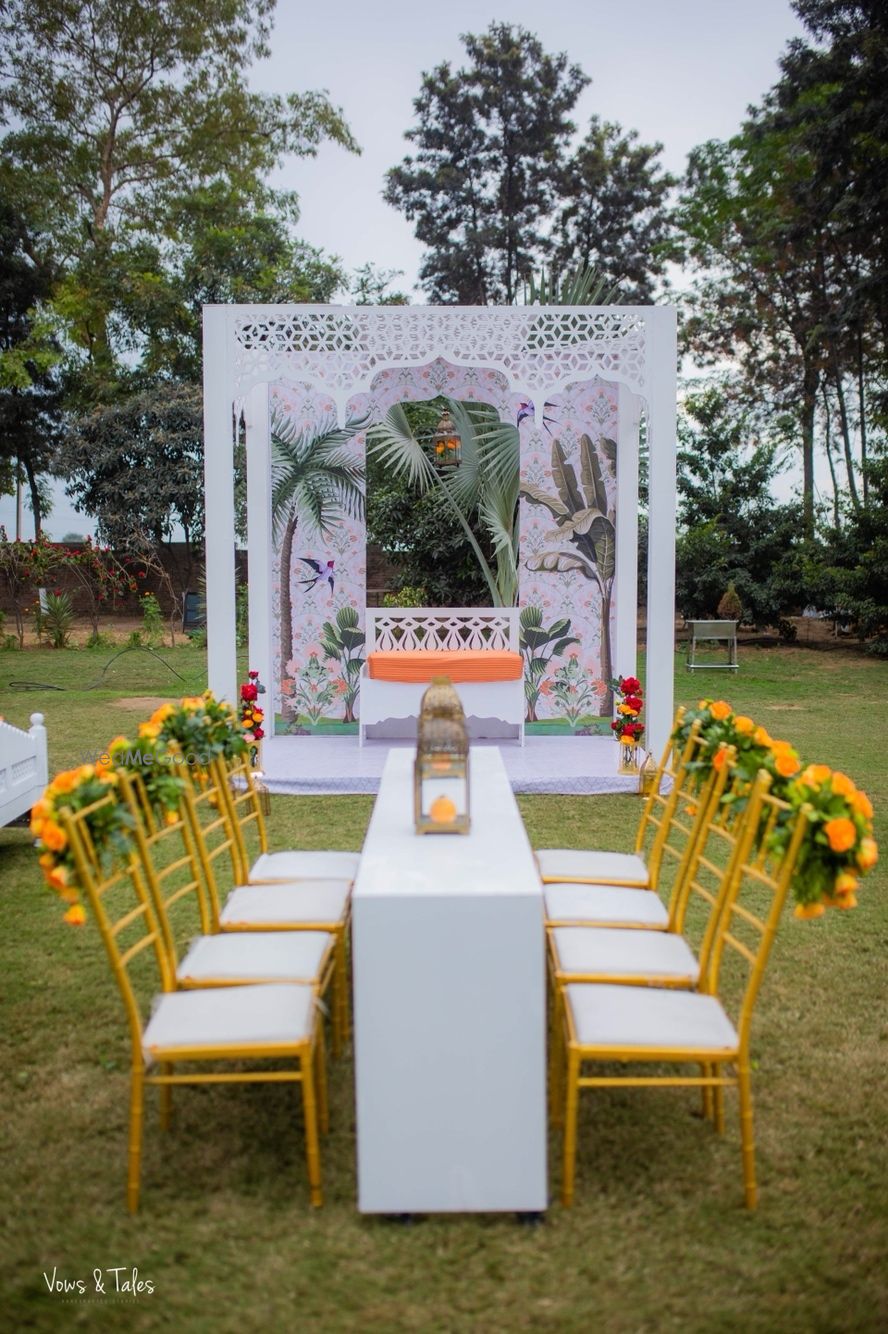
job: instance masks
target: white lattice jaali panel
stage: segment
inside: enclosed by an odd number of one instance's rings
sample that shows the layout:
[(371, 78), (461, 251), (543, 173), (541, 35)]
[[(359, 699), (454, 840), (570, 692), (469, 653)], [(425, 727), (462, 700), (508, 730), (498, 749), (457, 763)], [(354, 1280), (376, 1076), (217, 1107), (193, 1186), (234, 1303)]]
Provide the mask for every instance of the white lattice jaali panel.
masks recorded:
[(495, 650), (518, 651), (518, 609), (479, 610), (443, 609), (392, 609), (367, 611), (367, 652), (380, 651)]
[(514, 389), (545, 394), (568, 382), (599, 376), (619, 380), (638, 393), (645, 393), (647, 333), (645, 308), (380, 308), (331, 309), (325, 308), (256, 307), (246, 314), (241, 307), (234, 321), (235, 365), (239, 391), (258, 381), (290, 377), (325, 389), (339, 402), (369, 387), (378, 371), (397, 366), (423, 365), (439, 357), (458, 365), (500, 369)]

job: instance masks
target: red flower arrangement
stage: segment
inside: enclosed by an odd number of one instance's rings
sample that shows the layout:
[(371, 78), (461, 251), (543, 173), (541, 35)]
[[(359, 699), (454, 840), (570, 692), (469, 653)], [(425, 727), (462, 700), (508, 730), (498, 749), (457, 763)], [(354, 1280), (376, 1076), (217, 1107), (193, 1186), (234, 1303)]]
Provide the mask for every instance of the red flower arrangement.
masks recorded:
[(621, 677), (610, 681), (611, 687), (620, 697), (616, 707), (617, 717), (611, 724), (611, 729), (619, 742), (626, 746), (639, 744), (645, 730), (644, 724), (639, 720), (643, 705), (643, 697), (641, 683), (636, 677)]
[(264, 721), (264, 710), (257, 704), (258, 696), (265, 693), (265, 687), (259, 682), (259, 671), (249, 671), (248, 676), (248, 682), (242, 684), (240, 688), (240, 721), (250, 740), (259, 741), (264, 737), (265, 733), (262, 725)]

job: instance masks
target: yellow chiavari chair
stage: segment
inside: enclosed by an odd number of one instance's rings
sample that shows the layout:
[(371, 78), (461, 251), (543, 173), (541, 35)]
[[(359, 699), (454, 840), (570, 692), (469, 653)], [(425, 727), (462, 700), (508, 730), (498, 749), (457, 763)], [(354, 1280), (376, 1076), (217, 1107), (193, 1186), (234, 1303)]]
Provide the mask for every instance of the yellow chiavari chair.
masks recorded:
[[(234, 851), (234, 834), (216, 783), (206, 785), (186, 784), (182, 799), (184, 815), (191, 829), (206, 888), (209, 913), (213, 932), (328, 932), (333, 936), (332, 1021), (332, 1048), (337, 1055), (348, 1038), (349, 1022), (347, 943), (350, 918), (351, 881), (344, 879), (310, 879), (281, 883), (245, 885), (237, 881), (236, 869), (240, 864)], [(235, 884), (223, 903), (217, 866), (228, 861), (235, 869)]]
[[(116, 863), (104, 871), (89, 832), (89, 819), (118, 797), (111, 791), (108, 796), (76, 813), (62, 809), (59, 818), (70, 844), (80, 887), (96, 922), (126, 1011), (131, 1043), (127, 1202), (132, 1213), (139, 1202), (144, 1089), (147, 1084), (161, 1088), (161, 1122), (165, 1129), (169, 1123), (171, 1092), (176, 1085), (238, 1082), (299, 1083), (302, 1087), (307, 1167), (311, 1204), (322, 1205), (318, 1121), (326, 1117), (322, 1088), (316, 1088), (316, 1048), (320, 1016), (313, 987), (291, 983), (182, 991), (176, 990), (160, 926), (138, 857), (118, 850)], [(148, 950), (153, 954), (152, 987), (160, 980), (161, 994), (156, 997), (146, 1024), (132, 971)], [(284, 1069), (181, 1070), (181, 1066), (211, 1063), (280, 1063)]]
[[(320, 998), (329, 990), (334, 969), (334, 934), (321, 930), (286, 934), (270, 931), (221, 934), (210, 905), (193, 831), (181, 808), (161, 824), (156, 820), (144, 781), (138, 772), (118, 770), (118, 789), (133, 819), (133, 841), (154, 905), (172, 973), (179, 988), (209, 987), (277, 982), (300, 982), (313, 986)], [(178, 937), (191, 941), (181, 960)], [(174, 913), (181, 925), (177, 933), (173, 919)], [(195, 940), (195, 928), (201, 933)]]
[[(217, 789), (224, 798), (239, 862), (237, 877), (241, 884), (289, 882), (305, 879), (355, 880), (360, 853), (334, 850), (307, 850), (293, 849), (270, 852), (261, 794), (257, 788), (248, 755), (227, 760), (221, 757), (212, 761), (210, 774)], [(252, 860), (247, 846), (246, 835), (254, 830), (260, 855)]]
[[(569, 1207), (574, 1193), (579, 1095), (582, 1088), (694, 1086), (712, 1092), (711, 1109), (719, 1133), (724, 1127), (723, 1088), (738, 1088), (746, 1207), (754, 1208), (757, 1202), (751, 1093), (750, 1032), (754, 1006), (800, 850), (810, 826), (808, 808), (796, 811), (768, 792), (769, 775), (762, 771), (756, 779), (738, 835), (738, 848), (704, 976), (697, 991), (576, 982), (563, 988), (566, 1059), (562, 1200)], [(718, 996), (726, 956), (741, 964), (745, 976), (734, 1024)], [(605, 1063), (695, 1066), (702, 1073), (583, 1075), (584, 1068)], [(782, 823), (782, 851), (774, 852), (773, 836)]]
[(669, 929), (692, 855), (704, 827), (707, 807), (718, 773), (712, 765), (701, 763), (705, 744), (695, 723), (673, 771), (673, 787), (668, 795), (652, 794), (650, 810), (642, 818), (641, 825), (654, 830), (650, 861), (652, 890), (660, 890), (666, 868), (673, 867), (675, 872), (670, 899), (665, 903), (658, 892), (639, 893), (640, 886), (578, 882), (544, 883), (545, 918), (547, 929), (588, 926), (665, 932)]
[[(633, 853), (625, 853), (594, 849), (537, 849), (535, 853), (543, 883), (618, 886), (622, 887), (656, 889), (663, 846), (671, 819), (681, 797), (694, 788), (698, 780), (697, 772), (688, 765), (693, 758), (694, 742), (699, 727), (696, 723), (680, 750), (670, 739), (664, 748), (651, 790), (644, 804), (637, 829)], [(685, 710), (679, 707), (673, 722), (673, 734), (683, 721)], [(645, 855), (645, 844), (649, 839), (650, 847)]]

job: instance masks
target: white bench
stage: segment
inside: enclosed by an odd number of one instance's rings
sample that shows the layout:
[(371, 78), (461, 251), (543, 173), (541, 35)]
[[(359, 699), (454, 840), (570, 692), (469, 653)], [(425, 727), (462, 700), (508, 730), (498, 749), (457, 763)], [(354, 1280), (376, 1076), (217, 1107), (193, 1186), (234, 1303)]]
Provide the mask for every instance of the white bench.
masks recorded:
[[(390, 608), (366, 610), (366, 653), (430, 652), (497, 651), (520, 653), (519, 609), (515, 608)], [(515, 728), (516, 738), (524, 745), (525, 699), (523, 673), (515, 680), (454, 681), (474, 737), (485, 735), (483, 721), (494, 719)], [(370, 677), (366, 661), (362, 670), (359, 709), (359, 741), (363, 746), (367, 726), (418, 717), (421, 699), (430, 680), (441, 669), (430, 665), (428, 680), (403, 682)]]
[(26, 732), (0, 719), (0, 828), (23, 815), (42, 797), (48, 782), (47, 738), (42, 713), (33, 713), (30, 730)]
[[(687, 620), (686, 625), (688, 636), (686, 654), (686, 669), (690, 671), (705, 669), (737, 670), (737, 621), (719, 620)], [(709, 643), (725, 643), (727, 650), (727, 662), (699, 661), (698, 656), (698, 644)]]

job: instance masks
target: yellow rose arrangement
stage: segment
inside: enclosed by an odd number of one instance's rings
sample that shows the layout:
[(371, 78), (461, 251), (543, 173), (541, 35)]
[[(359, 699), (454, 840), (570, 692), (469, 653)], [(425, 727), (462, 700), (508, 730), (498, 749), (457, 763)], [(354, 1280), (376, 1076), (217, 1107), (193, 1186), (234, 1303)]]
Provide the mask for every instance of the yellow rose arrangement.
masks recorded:
[[(68, 906), (63, 919), (70, 925), (81, 925), (85, 920), (85, 912), (79, 900), (74, 859), (61, 818), (61, 811), (77, 812), (100, 801), (118, 780), (110, 761), (103, 763), (104, 757), (99, 762), (64, 771), (55, 776), (31, 811), (30, 832), (37, 842), (38, 860), (48, 887), (54, 890)], [(130, 821), (124, 807), (115, 804), (102, 806), (88, 817), (90, 835), (97, 850), (126, 847), (126, 832)]]

